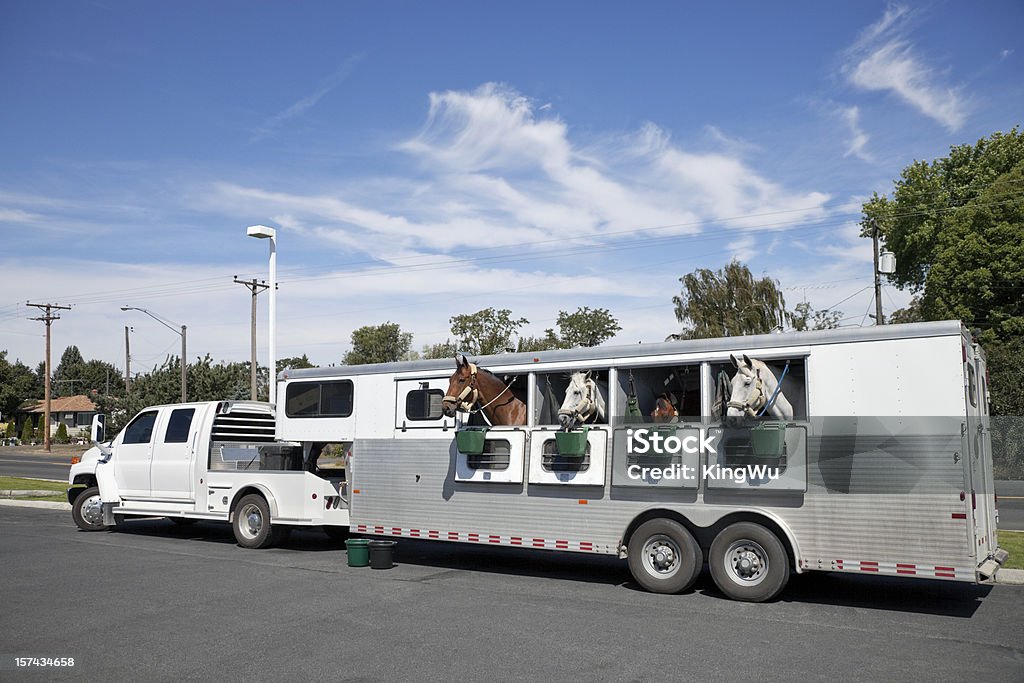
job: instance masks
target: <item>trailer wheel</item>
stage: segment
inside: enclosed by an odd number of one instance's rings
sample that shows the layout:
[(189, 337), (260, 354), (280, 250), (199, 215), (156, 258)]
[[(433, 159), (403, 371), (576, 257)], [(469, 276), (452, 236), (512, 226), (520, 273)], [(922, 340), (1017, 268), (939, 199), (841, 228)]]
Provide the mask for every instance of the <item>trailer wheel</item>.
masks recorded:
[(736, 601), (763, 602), (773, 599), (783, 590), (789, 579), (790, 571), (788, 555), (782, 543), (774, 533), (759, 524), (747, 522), (740, 522), (731, 525), (719, 533), (711, 545), (709, 561), (712, 576), (719, 589)]
[(658, 518), (643, 523), (632, 535), (628, 545), (628, 564), (633, 577), (644, 588), (652, 592), (670, 594), (684, 591), (693, 585), (704, 563), (700, 548), (691, 534), (679, 523), (670, 519)]
[(239, 546), (252, 549), (258, 549), (270, 547), (279, 535), (272, 533), (271, 519), (269, 507), (265, 499), (259, 494), (250, 494), (243, 497), (236, 507), (233, 524), (233, 532)]
[(102, 505), (98, 487), (90, 487), (81, 492), (75, 499), (72, 509), (72, 517), (78, 528), (84, 531), (102, 531), (108, 528), (103, 522)]

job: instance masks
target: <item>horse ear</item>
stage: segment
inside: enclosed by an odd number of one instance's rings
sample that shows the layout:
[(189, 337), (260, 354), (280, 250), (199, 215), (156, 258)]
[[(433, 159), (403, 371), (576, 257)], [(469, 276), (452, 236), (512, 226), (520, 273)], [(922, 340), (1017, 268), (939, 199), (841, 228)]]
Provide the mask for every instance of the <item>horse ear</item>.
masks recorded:
[(753, 364), (750, 358), (745, 354), (743, 354), (743, 359), (746, 364), (751, 367), (753, 367)]
[(734, 355), (730, 354), (730, 358), (732, 363), (733, 363), (734, 367), (738, 368), (741, 366)]
[(463, 354), (456, 354), (455, 359), (457, 368), (463, 367), (467, 362)]

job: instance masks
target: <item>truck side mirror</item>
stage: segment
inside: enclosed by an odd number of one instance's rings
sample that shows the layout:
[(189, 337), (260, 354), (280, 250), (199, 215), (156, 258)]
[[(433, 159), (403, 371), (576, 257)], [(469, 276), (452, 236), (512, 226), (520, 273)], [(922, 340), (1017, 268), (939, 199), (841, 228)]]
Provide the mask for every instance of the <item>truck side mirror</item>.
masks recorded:
[(103, 414), (97, 414), (92, 417), (90, 436), (92, 443), (97, 444), (105, 441), (105, 420), (106, 416)]

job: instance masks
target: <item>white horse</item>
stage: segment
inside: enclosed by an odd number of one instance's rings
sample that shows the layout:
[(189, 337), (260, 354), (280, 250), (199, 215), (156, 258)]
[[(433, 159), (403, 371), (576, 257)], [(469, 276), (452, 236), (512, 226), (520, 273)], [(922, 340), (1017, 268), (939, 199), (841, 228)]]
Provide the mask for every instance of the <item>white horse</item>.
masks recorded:
[(606, 416), (606, 401), (598, 385), (589, 372), (578, 371), (572, 374), (565, 398), (558, 412), (558, 419), (563, 429), (571, 429), (578, 425), (588, 422), (604, 421)]
[(744, 354), (741, 361), (730, 354), (730, 358), (737, 370), (731, 381), (731, 397), (728, 403), (727, 417), (759, 417), (766, 412), (775, 418), (788, 421), (793, 419), (793, 408), (779, 388), (779, 381), (765, 363), (756, 359), (751, 359)]

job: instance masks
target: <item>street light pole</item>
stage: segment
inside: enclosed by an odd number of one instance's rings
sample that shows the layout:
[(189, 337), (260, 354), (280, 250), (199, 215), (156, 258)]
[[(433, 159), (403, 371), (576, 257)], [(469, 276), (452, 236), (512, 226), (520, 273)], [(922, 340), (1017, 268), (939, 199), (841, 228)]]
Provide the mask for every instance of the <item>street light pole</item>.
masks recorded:
[(122, 306), (121, 311), (134, 310), (142, 312), (160, 323), (177, 334), (181, 336), (181, 403), (187, 403), (187, 329), (185, 325), (180, 325), (180, 331), (175, 329), (170, 323), (149, 311), (143, 308), (127, 306)]
[(268, 331), (268, 348), (269, 402), (276, 405), (276, 316), (276, 230), (270, 227), (259, 225), (247, 227), (247, 236), (269, 240), (269, 273), (268, 288), (269, 292), (268, 313), (269, 320)]

